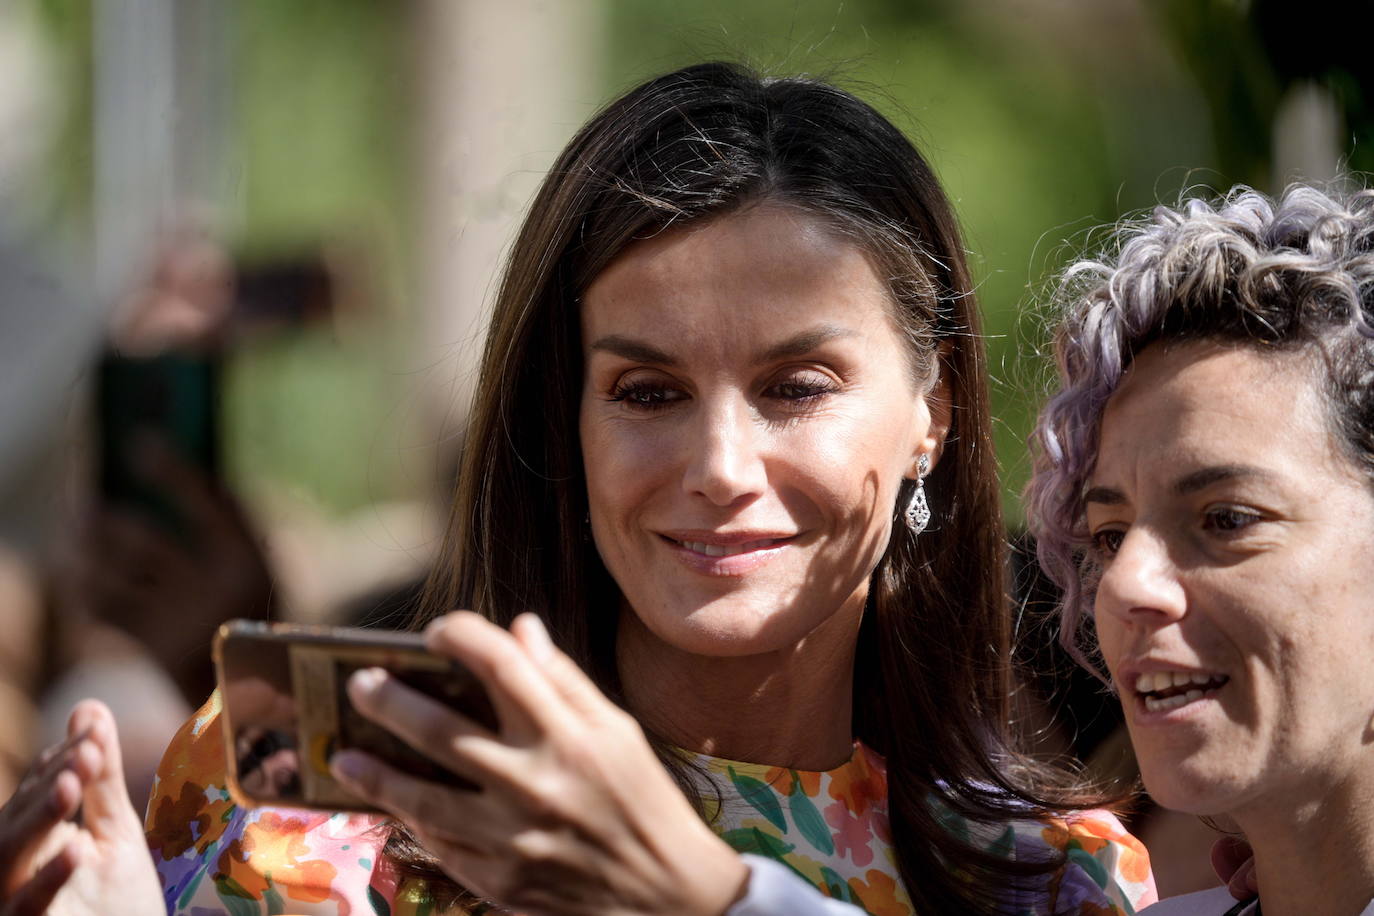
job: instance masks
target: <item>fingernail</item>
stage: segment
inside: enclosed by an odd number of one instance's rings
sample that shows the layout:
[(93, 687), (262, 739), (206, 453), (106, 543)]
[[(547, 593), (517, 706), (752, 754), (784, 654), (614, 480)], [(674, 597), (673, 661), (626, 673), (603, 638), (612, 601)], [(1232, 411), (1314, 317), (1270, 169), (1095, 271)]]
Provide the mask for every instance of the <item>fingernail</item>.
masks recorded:
[(367, 769), (367, 762), (361, 754), (350, 751), (340, 751), (330, 758), (329, 767), (332, 774), (341, 781), (353, 783), (358, 783), (363, 779)]
[(546, 662), (552, 659), (555, 651), (555, 647), (541, 618), (533, 614), (527, 614), (525, 626), (528, 639), (527, 645), (531, 656), (537, 661)]
[(349, 678), (349, 689), (359, 691), (365, 694), (369, 694), (375, 691), (386, 677), (385, 671), (380, 668), (373, 667), (356, 670)]

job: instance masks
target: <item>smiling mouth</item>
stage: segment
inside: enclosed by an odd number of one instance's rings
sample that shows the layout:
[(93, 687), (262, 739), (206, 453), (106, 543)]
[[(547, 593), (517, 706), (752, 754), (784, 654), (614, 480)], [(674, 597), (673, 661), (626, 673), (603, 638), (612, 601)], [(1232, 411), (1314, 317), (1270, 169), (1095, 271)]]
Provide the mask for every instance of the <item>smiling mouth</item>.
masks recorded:
[(1141, 674), (1136, 678), (1135, 691), (1142, 700), (1146, 710), (1150, 712), (1160, 712), (1175, 709), (1215, 693), (1230, 680), (1227, 675), (1204, 672), (1186, 672), (1174, 671)]
[(766, 549), (790, 540), (790, 538), (770, 538), (733, 544), (716, 544), (694, 541), (682, 541), (666, 538), (671, 542), (690, 551), (710, 557), (716, 558), (733, 556)]

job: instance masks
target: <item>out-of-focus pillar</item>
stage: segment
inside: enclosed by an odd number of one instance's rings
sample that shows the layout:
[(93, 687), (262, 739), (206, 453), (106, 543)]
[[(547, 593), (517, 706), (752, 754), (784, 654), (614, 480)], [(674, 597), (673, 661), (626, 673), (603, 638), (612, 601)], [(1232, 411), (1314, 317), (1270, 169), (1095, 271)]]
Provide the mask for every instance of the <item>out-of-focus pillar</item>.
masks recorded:
[(1273, 168), (1272, 191), (1279, 194), (1287, 183), (1298, 179), (1321, 183), (1335, 178), (1341, 165), (1343, 120), (1338, 106), (1329, 89), (1315, 82), (1302, 82), (1292, 86), (1284, 96), (1275, 115), (1273, 125)]
[(427, 393), (433, 425), (428, 441), (440, 440), (439, 466), (447, 462), (460, 442), (490, 304), (497, 290), (503, 258), (528, 203), (562, 145), (600, 103), (599, 62), (605, 16), (602, 1), (554, 2), (535, 0), (416, 0), (416, 45), (420, 54), (419, 194), (421, 310), (416, 365), (431, 367)]

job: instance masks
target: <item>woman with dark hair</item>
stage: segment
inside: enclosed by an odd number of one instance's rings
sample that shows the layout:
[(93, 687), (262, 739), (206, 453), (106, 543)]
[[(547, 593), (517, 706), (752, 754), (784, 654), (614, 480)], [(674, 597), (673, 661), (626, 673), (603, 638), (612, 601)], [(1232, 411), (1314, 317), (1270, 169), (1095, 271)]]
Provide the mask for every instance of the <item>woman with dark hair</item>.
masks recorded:
[(1374, 191), (1330, 193), (1295, 185), (1277, 202), (1242, 187), (1218, 202), (1192, 200), (1121, 227), (1107, 256), (1072, 267), (1063, 286), (1064, 311), (1057, 335), (1061, 388), (1041, 415), (1029, 507), (1043, 565), (1065, 591), (1062, 636), (1085, 664), (1102, 663), (1122, 702), (1144, 783), (1161, 806), (1201, 815), (1228, 815), (1251, 845), (1258, 899), (1237, 903), (1225, 887), (1163, 901), (1150, 914), (1255, 914), (1321, 916), (1374, 915), (1374, 690), (1369, 661), (1374, 641), (1374, 200)]
[(481, 913), (494, 901), (522, 913), (749, 913), (806, 882), (872, 913), (1129, 913), (1154, 897), (1144, 850), (1067, 775), (1022, 757), (1012, 736), (1004, 552), (978, 315), (955, 218), (930, 168), (906, 138), (867, 104), (818, 80), (761, 78), (737, 66), (706, 63), (652, 79), (610, 104), (574, 137), (547, 177), (518, 236), (495, 304), (447, 540), (421, 619), (432, 650), (460, 659), (486, 682), (502, 725), (493, 733), (372, 670), (350, 681), (354, 706), (483, 790), (463, 793), (423, 782), (353, 751), (335, 756), (335, 773), (397, 820), (235, 808), (224, 793), (216, 699), (172, 742), (149, 811), (149, 837), (172, 913), (270, 905), (278, 910), (428, 912), (431, 905)]

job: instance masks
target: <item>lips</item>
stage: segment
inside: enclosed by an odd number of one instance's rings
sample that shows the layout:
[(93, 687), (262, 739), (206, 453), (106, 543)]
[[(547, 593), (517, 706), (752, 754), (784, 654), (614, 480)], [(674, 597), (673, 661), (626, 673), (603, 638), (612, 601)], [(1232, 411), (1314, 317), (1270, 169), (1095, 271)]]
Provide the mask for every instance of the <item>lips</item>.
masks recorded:
[(712, 577), (732, 577), (747, 574), (784, 552), (799, 536), (783, 532), (756, 529), (733, 531), (714, 531), (697, 529), (658, 532), (664, 542), (672, 546), (678, 559), (690, 569)]
[(1197, 670), (1188, 671), (1175, 670), (1140, 673), (1134, 677), (1133, 689), (1148, 712), (1163, 712), (1178, 708), (1216, 693), (1229, 681), (1229, 677), (1221, 673)]

